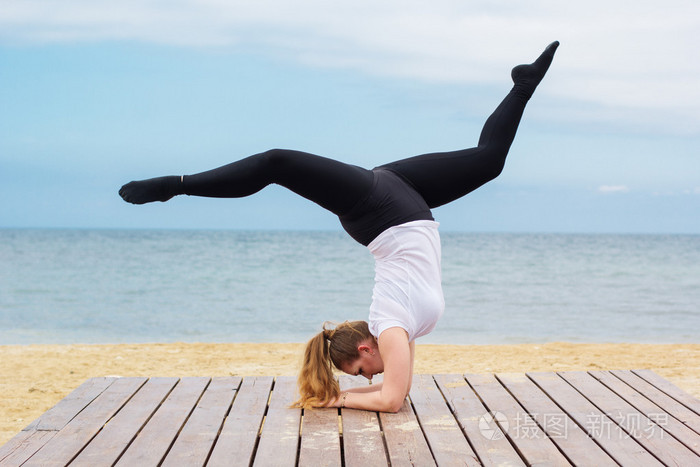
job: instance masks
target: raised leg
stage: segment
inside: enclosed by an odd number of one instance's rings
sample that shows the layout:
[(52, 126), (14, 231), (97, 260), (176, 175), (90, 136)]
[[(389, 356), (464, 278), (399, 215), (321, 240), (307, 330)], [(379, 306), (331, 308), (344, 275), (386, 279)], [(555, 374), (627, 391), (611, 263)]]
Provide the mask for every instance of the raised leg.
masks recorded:
[(410, 183), (423, 197), (431, 209), (441, 206), (465, 195), (498, 176), (503, 169), (507, 155), (514, 138), (525, 107), (550, 65), (559, 42), (551, 43), (533, 64), (516, 66), (511, 73), (514, 84), (513, 88), (487, 120), (482, 130), (478, 147), (451, 152), (424, 154), (381, 166), (390, 169), (399, 174)]
[(326, 158), (298, 151), (275, 149), (252, 156), (212, 170), (192, 175), (160, 177), (146, 180), (130, 182), (120, 189), (119, 194), (125, 201), (135, 204), (142, 204), (155, 201), (166, 201), (176, 195), (184, 194), (198, 196), (224, 198), (236, 198), (252, 195), (272, 183), (283, 186), (305, 198), (314, 202), (337, 215), (341, 215), (350, 210), (370, 190), (373, 178), (371, 172), (362, 168)]

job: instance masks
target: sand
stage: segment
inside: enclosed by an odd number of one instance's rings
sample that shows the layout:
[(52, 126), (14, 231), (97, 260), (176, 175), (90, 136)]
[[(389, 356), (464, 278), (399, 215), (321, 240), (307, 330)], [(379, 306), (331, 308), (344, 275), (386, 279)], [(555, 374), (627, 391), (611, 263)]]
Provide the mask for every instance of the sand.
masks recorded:
[[(64, 345), (0, 346), (0, 446), (88, 378), (99, 376), (159, 376), (296, 375), (303, 344), (172, 344)], [(417, 345), (415, 373), (481, 373), (578, 370), (651, 369), (694, 396), (700, 398), (700, 344), (659, 345), (641, 344), (590, 344), (549, 343), (539, 344), (489, 346), (485, 345), (458, 346), (454, 345)]]

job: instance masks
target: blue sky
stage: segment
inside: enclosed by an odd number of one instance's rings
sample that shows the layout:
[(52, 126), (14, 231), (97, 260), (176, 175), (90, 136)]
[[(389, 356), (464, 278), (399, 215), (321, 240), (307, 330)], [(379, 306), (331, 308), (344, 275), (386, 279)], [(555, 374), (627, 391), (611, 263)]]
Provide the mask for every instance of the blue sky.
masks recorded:
[(496, 181), (435, 213), (444, 230), (467, 231), (670, 233), (700, 233), (700, 64), (696, 56), (700, 39), (700, 5), (695, 1), (640, 2), (594, 1), (585, 3), (557, 2), (360, 1), (344, 3), (317, 0), (205, 1), (0, 1), (0, 227), (299, 229), (340, 229), (335, 217), (276, 186), (244, 200), (216, 200), (185, 197), (145, 206), (127, 205), (117, 195), (118, 187), (133, 179), (202, 171), (274, 147), (300, 149), (368, 167), (415, 154), (474, 146), (484, 120), (510, 88), (510, 68), (519, 63), (531, 61), (555, 38), (562, 43), (552, 68), (528, 107), (503, 174)]

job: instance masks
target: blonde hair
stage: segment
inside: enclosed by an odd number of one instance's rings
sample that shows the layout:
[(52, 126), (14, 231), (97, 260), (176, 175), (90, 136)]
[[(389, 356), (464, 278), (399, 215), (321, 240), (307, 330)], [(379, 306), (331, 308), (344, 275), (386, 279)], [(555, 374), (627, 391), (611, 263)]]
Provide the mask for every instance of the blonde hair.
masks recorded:
[(338, 369), (344, 364), (355, 361), (360, 355), (357, 346), (371, 336), (367, 322), (363, 321), (345, 321), (330, 329), (326, 327), (331, 323), (325, 322), (322, 331), (308, 341), (305, 349), (302, 367), (298, 379), (298, 389), (301, 397), (291, 407), (300, 408), (322, 407), (340, 396), (339, 384), (333, 373), (333, 366)]

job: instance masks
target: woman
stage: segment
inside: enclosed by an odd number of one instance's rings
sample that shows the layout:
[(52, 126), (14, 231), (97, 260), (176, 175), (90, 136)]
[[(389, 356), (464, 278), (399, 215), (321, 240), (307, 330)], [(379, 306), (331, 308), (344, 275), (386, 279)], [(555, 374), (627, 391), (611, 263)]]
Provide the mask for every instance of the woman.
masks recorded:
[[(344, 229), (358, 242), (368, 247), (375, 258), (375, 284), (368, 322), (346, 322), (333, 329), (325, 329), (308, 342), (299, 379), (300, 400), (295, 405), (304, 408), (326, 406), (395, 412), (400, 409), (410, 389), (413, 369), (415, 339), (430, 332), (443, 312), (444, 304), (441, 286), (440, 243), (437, 227), (430, 210), (462, 197), (500, 174), (525, 107), (550, 65), (559, 43), (554, 41), (533, 64), (516, 66), (512, 71), (513, 88), (485, 123), (477, 147), (458, 151), (421, 155), (380, 166), (369, 170), (302, 152), (276, 149), (252, 156), (210, 171), (188, 176), (169, 176), (127, 183), (119, 192), (125, 201), (135, 204), (168, 200), (178, 194), (232, 198), (248, 196), (273, 183), (281, 185), (338, 215)], [(363, 375), (371, 381), (373, 374), (384, 373), (383, 383), (341, 392), (333, 374), (333, 367), (352, 375)]]

